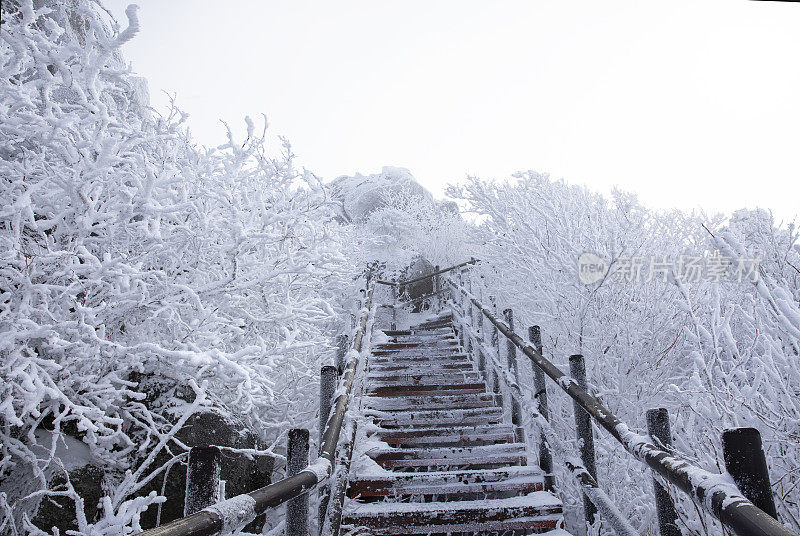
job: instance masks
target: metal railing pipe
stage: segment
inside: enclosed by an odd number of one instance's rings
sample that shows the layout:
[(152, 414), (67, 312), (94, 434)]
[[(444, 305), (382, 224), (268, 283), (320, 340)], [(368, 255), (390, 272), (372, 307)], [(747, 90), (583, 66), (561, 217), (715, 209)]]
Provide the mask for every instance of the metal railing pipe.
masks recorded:
[(685, 460), (652, 444), (646, 437), (636, 434), (595, 397), (579, 387), (576, 382), (567, 376), (533, 347), (529, 345), (464, 289), (448, 278), (448, 283), (473, 303), (492, 324), (509, 339), (564, 391), (622, 445), (631, 454), (695, 500), (705, 509), (740, 536), (799, 536), (795, 532), (780, 523), (746, 499), (736, 487), (723, 475), (712, 473), (692, 465)]

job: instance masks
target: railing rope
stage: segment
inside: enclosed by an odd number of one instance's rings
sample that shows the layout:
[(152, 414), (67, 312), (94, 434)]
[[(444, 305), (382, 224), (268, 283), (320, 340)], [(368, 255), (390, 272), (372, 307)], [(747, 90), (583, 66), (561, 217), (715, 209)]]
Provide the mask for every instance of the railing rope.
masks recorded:
[(698, 502), (701, 506), (719, 519), (728, 527), (741, 536), (798, 536), (795, 532), (783, 525), (749, 501), (726, 475), (715, 474), (692, 465), (682, 458), (652, 444), (647, 438), (634, 433), (595, 397), (579, 387), (576, 382), (568, 377), (540, 353), (512, 331), (465, 289), (448, 280), (451, 286), (479, 308), (483, 315), (491, 322), (548, 376), (631, 454)]

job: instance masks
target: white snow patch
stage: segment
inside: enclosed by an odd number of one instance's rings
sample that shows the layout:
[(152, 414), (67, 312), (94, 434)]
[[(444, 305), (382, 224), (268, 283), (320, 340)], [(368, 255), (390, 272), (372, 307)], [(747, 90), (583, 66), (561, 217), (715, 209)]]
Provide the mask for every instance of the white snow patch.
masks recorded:
[(216, 515), (221, 519), (223, 524), (219, 534), (225, 534), (233, 532), (238, 532), (256, 517), (255, 507), (257, 502), (249, 495), (242, 494), (218, 503), (204, 509), (204, 511), (210, 512)]

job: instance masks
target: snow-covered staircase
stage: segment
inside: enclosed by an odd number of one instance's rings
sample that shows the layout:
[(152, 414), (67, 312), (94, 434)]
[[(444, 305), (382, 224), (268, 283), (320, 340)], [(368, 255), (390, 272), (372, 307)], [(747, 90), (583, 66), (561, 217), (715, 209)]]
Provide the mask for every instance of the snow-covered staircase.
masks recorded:
[(360, 435), (354, 456), (368, 457), (368, 462), (354, 460), (345, 506), (342, 533), (385, 535), (420, 534), (523, 534), (552, 531), (563, 534), (562, 506), (557, 497), (543, 490), (543, 473), (536, 465), (528, 465), (525, 444), (518, 441), (523, 435), (510, 424), (504, 424), (501, 396), (491, 393), (475, 364), (459, 347), (451, 317), (444, 315), (404, 331), (386, 331), (389, 341), (374, 346), (367, 376), (362, 408), (374, 425)]

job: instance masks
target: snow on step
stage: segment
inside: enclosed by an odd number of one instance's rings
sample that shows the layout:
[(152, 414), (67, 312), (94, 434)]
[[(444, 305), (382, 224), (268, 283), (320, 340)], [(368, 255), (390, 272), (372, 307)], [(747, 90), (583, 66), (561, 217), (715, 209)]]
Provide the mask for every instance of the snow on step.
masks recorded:
[(528, 492), (542, 490), (544, 481), (542, 471), (535, 467), (518, 466), (498, 469), (447, 471), (433, 471), (422, 473), (400, 473), (376, 476), (368, 475), (351, 477), (348, 493), (351, 497), (366, 497), (416, 495), (440, 495), (486, 493), (511, 491)]
[(393, 385), (368, 387), (368, 392), (370, 396), (389, 397), (399, 397), (428, 396), (436, 394), (478, 394), (486, 392), (486, 386), (484, 382), (472, 382), (470, 383), (461, 383), (430, 385)]
[(477, 371), (446, 371), (438, 370), (434, 372), (403, 373), (399, 371), (390, 373), (380, 372), (377, 373), (373, 372), (367, 375), (367, 379), (372, 384), (390, 384), (394, 383), (403, 384), (438, 383), (449, 383), (457, 381), (464, 381), (477, 382), (482, 378)]
[(502, 396), (488, 393), (481, 393), (477, 395), (443, 394), (436, 394), (405, 399), (403, 398), (369, 397), (365, 398), (365, 406), (384, 411), (402, 411), (426, 409), (431, 410), (442, 410), (469, 409), (491, 407), (499, 407), (502, 403)]
[(343, 520), (344, 525), (370, 528), (369, 533), (374, 535), (421, 534), (436, 532), (468, 532), (525, 529), (555, 529), (562, 519), (562, 507), (560, 501), (550, 493), (539, 491), (522, 496), (500, 499), (466, 501), (411, 503), (397, 503), (383, 502), (361, 503), (350, 501)]
[(526, 465), (527, 461), (524, 444), (516, 443), (484, 445), (466, 447), (407, 448), (371, 449), (367, 454), (380, 465), (387, 468), (431, 467), (466, 468), (473, 466), (520, 465)]
[(443, 363), (458, 364), (474, 364), (466, 354), (454, 353), (433, 355), (422, 353), (415, 353), (400, 356), (396, 356), (388, 358), (382, 357), (374, 357), (372, 361), (372, 365), (385, 366), (395, 365), (412, 366), (429, 366), (436, 367)]
[(407, 411), (400, 413), (391, 413), (378, 410), (367, 410), (367, 414), (371, 416), (377, 425), (381, 427), (441, 426), (446, 426), (472, 424), (492, 424), (501, 422), (503, 415), (502, 408), (497, 407), (461, 409), (442, 411)]
[(405, 372), (409, 374), (428, 373), (437, 370), (443, 372), (452, 370), (467, 371), (471, 371), (475, 369), (474, 364), (466, 359), (460, 362), (424, 363), (419, 363), (408, 365), (394, 363), (380, 364), (372, 363), (371, 370), (373, 374), (385, 374), (393, 372)]
[(378, 430), (377, 435), (380, 440), (390, 445), (417, 445), (468, 444), (498, 442), (514, 443), (515, 437), (515, 427), (510, 425), (481, 425), (477, 426), (456, 426), (445, 428), (425, 428), (406, 430)]

